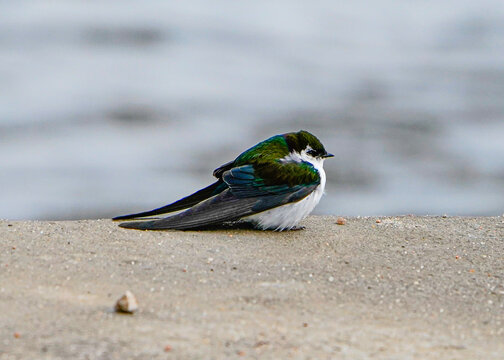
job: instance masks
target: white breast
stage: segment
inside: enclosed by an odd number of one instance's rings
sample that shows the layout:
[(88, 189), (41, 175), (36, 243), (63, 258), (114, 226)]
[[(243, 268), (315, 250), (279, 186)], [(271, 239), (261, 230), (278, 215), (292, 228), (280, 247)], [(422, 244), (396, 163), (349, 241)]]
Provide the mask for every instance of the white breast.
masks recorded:
[(313, 192), (303, 199), (297, 202), (291, 203), (281, 206), (256, 214), (247, 217), (242, 220), (253, 222), (259, 229), (268, 229), (280, 231), (292, 229), (303, 219), (308, 216), (319, 202), (324, 192), (326, 180), (326, 175), (323, 166), (324, 159), (317, 159), (307, 155), (305, 151), (300, 154), (293, 154), (284, 160), (289, 161), (305, 161), (310, 162), (319, 173), (320, 177), (320, 183)]

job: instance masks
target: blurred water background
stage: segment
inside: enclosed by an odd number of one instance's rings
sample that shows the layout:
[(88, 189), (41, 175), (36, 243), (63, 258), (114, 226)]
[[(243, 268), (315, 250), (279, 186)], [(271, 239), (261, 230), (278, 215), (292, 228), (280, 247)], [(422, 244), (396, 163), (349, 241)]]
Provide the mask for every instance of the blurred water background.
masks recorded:
[(504, 211), (504, 0), (455, 0), (251, 1), (22, 1), (0, 1), (0, 219), (72, 219), (107, 217), (161, 206), (212, 182), (212, 170), (261, 140), (275, 134), (305, 129), (316, 134), (337, 158), (325, 162), (328, 176), (327, 193), (315, 213), (345, 215), (427, 214), (501, 215)]

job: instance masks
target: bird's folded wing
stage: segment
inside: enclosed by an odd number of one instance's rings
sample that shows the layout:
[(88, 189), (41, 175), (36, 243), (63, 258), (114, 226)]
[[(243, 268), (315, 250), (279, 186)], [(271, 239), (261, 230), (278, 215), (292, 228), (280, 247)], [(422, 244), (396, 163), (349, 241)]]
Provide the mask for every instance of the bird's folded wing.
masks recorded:
[(256, 201), (252, 198), (246, 199), (241, 199), (237, 198), (230, 193), (229, 189), (214, 197), (196, 205), (189, 209), (183, 212), (160, 220), (142, 221), (129, 222), (120, 224), (121, 227), (145, 230), (179, 229), (182, 230), (208, 226), (213, 224), (236, 220), (245, 215), (253, 213), (252, 208)]
[(240, 218), (293, 202), (299, 201), (311, 193), (320, 184), (320, 178), (317, 171), (309, 163), (282, 163), (276, 170), (274, 178), (263, 178), (259, 174), (270, 175), (268, 171), (251, 165), (246, 165), (234, 168), (223, 173), (222, 178), (229, 188), (218, 195), (206, 200), (179, 214), (158, 220), (139, 222), (131, 222), (120, 224), (121, 227), (148, 230), (177, 229), (189, 229), (207, 226), (240, 219)]

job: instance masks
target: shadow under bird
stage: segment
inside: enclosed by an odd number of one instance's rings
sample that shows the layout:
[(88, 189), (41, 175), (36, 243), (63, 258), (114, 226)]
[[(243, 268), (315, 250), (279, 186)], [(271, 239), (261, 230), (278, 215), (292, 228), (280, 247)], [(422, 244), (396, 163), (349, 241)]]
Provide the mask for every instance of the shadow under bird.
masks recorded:
[(323, 194), (326, 181), (326, 177), (323, 167), (324, 159), (334, 156), (327, 152), (321, 142), (312, 133), (302, 131), (277, 135), (261, 142), (239, 155), (236, 159), (217, 168), (213, 173), (218, 181), (194, 193), (171, 204), (149, 211), (116, 217), (112, 220), (139, 219), (184, 210), (170, 217), (121, 223), (120, 227), (144, 230), (158, 230), (171, 229), (186, 230), (226, 224), (232, 222), (245, 222), (263, 230), (267, 229), (280, 231), (294, 229), (300, 221), (308, 215), (319, 202)]

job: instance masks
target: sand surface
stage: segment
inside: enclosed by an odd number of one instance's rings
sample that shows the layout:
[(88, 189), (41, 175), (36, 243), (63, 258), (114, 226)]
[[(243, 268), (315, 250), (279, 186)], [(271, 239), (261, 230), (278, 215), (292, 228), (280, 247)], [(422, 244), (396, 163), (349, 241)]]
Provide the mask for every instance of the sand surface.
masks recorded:
[[(279, 233), (242, 230), (144, 232), (119, 228), (111, 220), (48, 222), (0, 220), (0, 359), (211, 359), (238, 358), (286, 359), (504, 359), (504, 217), (467, 218), (417, 217), (407, 216), (380, 218), (349, 218), (346, 225), (336, 225), (335, 217), (311, 217), (305, 221), (306, 230)], [(139, 301), (139, 311), (133, 315), (116, 314), (113, 310), (114, 302), (127, 290), (131, 290)]]

